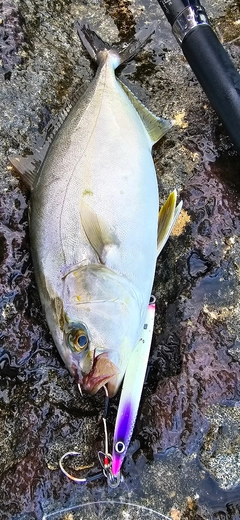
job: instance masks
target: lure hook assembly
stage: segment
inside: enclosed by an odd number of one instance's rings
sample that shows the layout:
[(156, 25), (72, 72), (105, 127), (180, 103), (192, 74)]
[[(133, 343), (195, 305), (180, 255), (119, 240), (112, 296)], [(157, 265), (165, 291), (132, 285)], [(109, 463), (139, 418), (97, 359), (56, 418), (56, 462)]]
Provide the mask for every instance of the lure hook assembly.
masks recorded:
[[(105, 391), (105, 402), (104, 413), (102, 418), (104, 431), (104, 452), (99, 451), (98, 454), (99, 461), (102, 467), (102, 471), (90, 476), (84, 477), (76, 477), (67, 471), (64, 466), (64, 461), (69, 457), (73, 457), (80, 456), (80, 453), (76, 451), (71, 451), (67, 452), (60, 458), (59, 463), (60, 468), (64, 475), (70, 479), (77, 483), (85, 484), (99, 479), (103, 477), (107, 478), (108, 485), (113, 488), (117, 487), (120, 483), (121, 477), (120, 473), (115, 477), (112, 473), (111, 469), (112, 465), (112, 457), (109, 453), (108, 444), (107, 417), (108, 408), (109, 400), (108, 392), (105, 384), (103, 387)], [(93, 467), (95, 463), (78, 467), (78, 471), (82, 471), (87, 470)], [(78, 386), (79, 390), (82, 396), (81, 388), (79, 384)]]

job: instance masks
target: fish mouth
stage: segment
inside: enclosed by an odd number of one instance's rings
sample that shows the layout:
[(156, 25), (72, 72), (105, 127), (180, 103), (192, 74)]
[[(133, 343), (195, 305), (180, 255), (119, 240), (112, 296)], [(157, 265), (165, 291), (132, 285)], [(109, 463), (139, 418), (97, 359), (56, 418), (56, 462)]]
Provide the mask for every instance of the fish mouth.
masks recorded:
[(115, 388), (116, 384), (117, 377), (119, 374), (119, 370), (115, 364), (111, 361), (106, 353), (102, 353), (95, 357), (92, 368), (89, 373), (83, 376), (81, 383), (81, 387), (88, 393), (95, 395), (98, 391), (103, 386), (109, 383), (110, 387), (110, 392), (108, 391), (109, 397), (112, 397), (113, 393), (112, 388)]

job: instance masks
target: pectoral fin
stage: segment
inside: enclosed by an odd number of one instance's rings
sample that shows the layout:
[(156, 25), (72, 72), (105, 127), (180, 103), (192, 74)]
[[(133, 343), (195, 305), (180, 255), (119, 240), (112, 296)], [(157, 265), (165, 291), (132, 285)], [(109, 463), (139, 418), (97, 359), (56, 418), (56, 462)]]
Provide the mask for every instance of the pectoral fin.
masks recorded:
[(112, 253), (113, 249), (119, 247), (119, 241), (114, 233), (109, 228), (105, 223), (94, 211), (90, 206), (83, 201), (81, 201), (80, 212), (81, 216), (81, 220), (84, 231), (91, 245), (96, 252), (99, 257), (101, 263), (106, 264), (107, 257), (108, 253)]
[(167, 200), (160, 210), (158, 218), (158, 226), (157, 255), (159, 255), (164, 246), (168, 239), (172, 229), (181, 211), (182, 205), (182, 201), (176, 206), (177, 193), (175, 189), (169, 196)]

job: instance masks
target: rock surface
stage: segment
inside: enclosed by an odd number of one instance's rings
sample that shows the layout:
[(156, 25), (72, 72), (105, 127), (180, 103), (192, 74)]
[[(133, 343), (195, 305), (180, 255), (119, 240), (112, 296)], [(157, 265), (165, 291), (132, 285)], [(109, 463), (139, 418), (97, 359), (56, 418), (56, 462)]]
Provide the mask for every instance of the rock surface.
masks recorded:
[[(160, 512), (174, 520), (235, 520), (240, 518), (240, 344), (239, 293), (240, 259), (239, 222), (240, 160), (183, 56), (157, 3), (137, 0), (61, 0), (57, 1), (9, 0), (1, 3), (0, 37), (2, 48), (0, 99), (1, 103), (0, 198), (0, 369), (1, 520), (61, 519), (100, 518), (159, 518)], [(42, 312), (34, 279), (29, 246), (27, 212), (29, 193), (9, 167), (9, 156), (29, 152), (52, 117), (56, 116), (79, 88), (84, 90), (94, 73), (85, 52), (80, 47), (74, 26), (75, 18), (86, 18), (104, 40), (117, 45), (125, 44), (143, 24), (158, 20), (156, 33), (147, 48), (121, 72), (121, 78), (153, 112), (176, 121), (172, 131), (153, 150), (158, 175), (161, 203), (175, 186), (185, 206), (181, 218), (158, 261), (154, 286), (157, 303), (155, 333), (140, 411), (131, 446), (123, 468), (124, 482), (115, 490), (108, 489), (105, 479), (83, 487), (70, 482), (59, 470), (58, 460), (64, 452), (77, 448), (81, 454), (79, 465), (94, 462), (96, 471), (99, 466), (96, 454), (103, 446), (102, 415), (104, 404), (104, 395), (81, 398), (74, 382), (63, 365), (53, 344)], [(211, 2), (204, 3), (210, 19), (236, 66), (240, 69), (240, 6), (238, 1), (218, 0)], [(118, 400), (117, 396), (110, 404), (109, 427), (112, 436)], [(99, 502), (107, 500), (124, 501), (129, 505), (108, 504), (108, 508)], [(130, 506), (129, 502), (148, 507), (148, 511)], [(83, 505), (97, 500), (98, 505)]]

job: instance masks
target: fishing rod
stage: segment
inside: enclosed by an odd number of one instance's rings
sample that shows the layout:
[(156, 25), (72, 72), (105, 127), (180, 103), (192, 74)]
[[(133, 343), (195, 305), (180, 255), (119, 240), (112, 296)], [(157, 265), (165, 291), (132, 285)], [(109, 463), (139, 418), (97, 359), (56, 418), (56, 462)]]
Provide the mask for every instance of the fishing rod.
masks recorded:
[(233, 63), (217, 37), (211, 26), (204, 8), (201, 4), (199, 0), (157, 0), (172, 27), (173, 33), (181, 47), (186, 58), (219, 118), (225, 127), (230, 138), (240, 154), (240, 76)]

